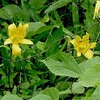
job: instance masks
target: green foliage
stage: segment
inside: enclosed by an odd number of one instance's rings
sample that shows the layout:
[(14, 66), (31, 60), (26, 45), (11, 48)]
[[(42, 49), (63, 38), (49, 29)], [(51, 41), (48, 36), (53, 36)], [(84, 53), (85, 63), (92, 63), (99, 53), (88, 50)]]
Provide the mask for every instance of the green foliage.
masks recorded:
[(7, 94), (0, 100), (23, 100), (20, 98), (16, 95), (11, 94)]
[(85, 89), (79, 82), (74, 82), (72, 86), (72, 92), (77, 94), (81, 94), (84, 93)]
[(77, 63), (71, 55), (64, 53), (57, 53), (53, 55), (45, 60), (42, 61), (48, 68), (50, 71), (56, 75), (64, 76), (75, 77), (77, 78), (78, 76), (79, 78), (80, 70)]
[[(93, 16), (96, 3), (96, 0), (9, 0), (1, 0), (0, 3), (0, 100), (100, 100), (100, 42), (100, 12), (97, 14), (95, 19), (93, 19)], [(26, 24), (26, 22), (29, 26), (26, 32), (26, 37), (24, 38), (31, 40), (33, 43), (33, 45), (19, 44), (21, 49), (21, 56), (15, 57), (12, 53), (12, 44), (4, 45), (4, 41), (9, 37), (8, 32), (9, 34), (8, 26), (14, 22), (17, 27), (19, 23)], [(74, 47), (70, 44), (70, 40), (74, 39), (76, 35), (82, 36), (88, 32), (90, 36), (90, 42), (96, 42), (96, 47), (92, 50), (94, 54), (93, 58), (87, 59), (83, 56), (77, 57), (76, 51)]]
[(74, 29), (74, 31), (76, 34), (78, 30), (79, 31), (80, 26), (79, 19), (79, 9), (77, 4), (73, 2), (72, 5), (72, 16)]
[(99, 94), (100, 92), (100, 86), (98, 86), (93, 93), (91, 97), (91, 100), (99, 100), (100, 96)]
[(42, 93), (51, 97), (51, 100), (58, 100), (59, 98), (59, 92), (56, 88), (50, 87), (52, 88), (46, 88), (45, 91), (44, 89)]
[(52, 11), (57, 9), (58, 8), (65, 6), (69, 3), (73, 1), (71, 0), (60, 0), (53, 2), (52, 5), (49, 6), (45, 11), (45, 13), (48, 13)]
[(44, 3), (48, 0), (42, 0), (38, 2), (37, 0), (30, 0), (29, 3), (34, 9), (38, 10), (39, 8), (39, 10), (43, 7)]
[[(83, 86), (88, 87), (92, 87), (100, 84), (100, 78), (99, 80), (100, 72), (99, 74), (100, 68), (100, 63), (98, 64), (97, 64), (93, 66), (90, 68), (89, 68), (80, 76), (79, 81)], [(98, 77), (97, 78), (97, 76), (98, 76)]]
[[(59, 28), (59, 29), (53, 32), (54, 33), (49, 35), (51, 36), (48, 36), (47, 40), (46, 40), (44, 49), (45, 51), (48, 47), (47, 53), (46, 51), (46, 56), (52, 55), (53, 54), (59, 51), (60, 42), (62, 38), (63, 34), (62, 28)], [(52, 42), (53, 40), (53, 44), (51, 44)]]
[[(15, 19), (23, 20), (23, 13), (20, 7), (16, 5), (12, 4), (13, 5), (8, 5), (0, 9), (0, 17), (4, 19), (12, 20), (14, 19), (17, 20)], [(17, 10), (16, 11), (16, 9), (17, 9)]]
[(43, 94), (39, 94), (30, 99), (31, 100), (53, 100), (48, 96)]

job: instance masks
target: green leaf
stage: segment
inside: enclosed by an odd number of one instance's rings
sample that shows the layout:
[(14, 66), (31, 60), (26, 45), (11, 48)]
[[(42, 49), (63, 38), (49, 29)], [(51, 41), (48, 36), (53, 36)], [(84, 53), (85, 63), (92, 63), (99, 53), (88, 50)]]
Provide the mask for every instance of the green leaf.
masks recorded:
[(83, 99), (85, 98), (81, 96), (77, 96), (77, 95), (73, 97), (72, 100), (89, 100), (87, 99)]
[(0, 74), (4, 76), (6, 76), (6, 74), (1, 68), (0, 70)]
[(28, 37), (30, 37), (37, 34), (44, 32), (53, 28), (55, 26), (46, 26), (44, 23), (40, 22), (33, 22), (35, 23), (32, 22), (27, 23), (29, 24), (29, 27), (27, 31), (28, 35)]
[(39, 94), (30, 99), (31, 100), (59, 100), (59, 92), (57, 88), (51, 87), (52, 88), (47, 88), (44, 90)]
[(24, 89), (28, 89), (30, 86), (29, 82), (25, 81), (27, 82), (21, 83), (21, 88)]
[(79, 65), (80, 68), (82, 73), (84, 72), (89, 68), (95, 65), (96, 63), (97, 65), (100, 61), (100, 57), (96, 56), (98, 57), (95, 57), (89, 60), (84, 61), (81, 63)]
[(36, 32), (40, 27), (47, 26), (43, 23), (39, 22), (29, 22), (28, 25), (29, 23), (29, 27), (27, 31), (27, 32), (31, 31)]
[(58, 8), (65, 6), (71, 2), (73, 1), (71, 0), (60, 0), (53, 2), (52, 5), (49, 6), (45, 11), (45, 13), (48, 13), (52, 11), (57, 9)]
[(49, 20), (49, 15), (47, 13), (41, 20), (42, 23), (48, 22)]
[(40, 27), (35, 33), (37, 34), (50, 30), (54, 28), (56, 26), (45, 26), (47, 25)]
[(65, 91), (66, 90), (72, 85), (71, 82), (61, 81), (57, 83), (56, 88), (60, 91)]
[(72, 16), (74, 28), (74, 32), (76, 33), (81, 30), (79, 30), (80, 25), (78, 24), (80, 24), (79, 21), (79, 15), (78, 11), (79, 13), (79, 8), (77, 4), (74, 2), (72, 2)]
[(3, 60), (3, 61), (5, 72), (7, 72), (7, 68), (9, 65), (10, 60), (9, 59), (9, 53), (7, 52), (7, 48), (3, 47), (1, 49), (1, 54), (4, 59)]
[(82, 74), (81, 75), (78, 81), (84, 86), (87, 87), (92, 87), (96, 86), (100, 84), (100, 63), (99, 63), (97, 64), (96, 64), (93, 66), (89, 68)]
[(44, 49), (45, 43), (43, 42), (38, 41), (37, 46), (37, 48), (43, 51)]
[(84, 93), (85, 89), (79, 82), (74, 82), (72, 86), (72, 93), (80, 94)]
[(63, 53), (64, 52), (60, 52), (58, 53), (57, 53), (49, 57), (45, 60), (42, 60), (43, 63), (47, 66), (50, 71), (56, 75), (63, 76), (75, 77), (79, 77), (80, 71), (79, 67), (77, 63), (73, 57), (69, 54)]
[(43, 90), (42, 94), (43, 94), (47, 95), (53, 99), (50, 100), (59, 100), (59, 92), (57, 88), (51, 87), (52, 88), (47, 88), (44, 90)]
[(62, 30), (62, 27), (60, 27), (60, 28), (55, 30), (52, 34), (51, 33), (49, 37), (48, 35), (47, 41), (46, 39), (44, 50), (46, 51), (46, 56), (48, 56), (55, 53), (59, 51), (60, 43), (60, 42), (62, 39), (63, 34), (64, 34)]
[(10, 94), (6, 94), (5, 96), (4, 94), (4, 98), (3, 96), (1, 100), (23, 100), (21, 98), (16, 95)]
[(20, 7), (16, 5), (12, 4), (10, 5), (8, 5), (0, 9), (0, 17), (5, 19), (9, 19), (16, 18), (22, 20), (23, 18), (23, 13)]
[[(40, 79), (42, 80), (36, 80), (38, 81), (34, 82), (34, 86), (37, 85), (35, 86), (39, 86), (48, 82), (50, 80), (44, 79)], [(33, 83), (32, 84), (33, 86)]]
[(28, 100), (52, 100), (51, 97), (50, 97), (47, 95), (41, 94), (39, 94), (35, 96)]
[(36, 0), (29, 0), (29, 4), (35, 9), (37, 10), (44, 6), (44, 3), (48, 0), (38, 0), (40, 1)]
[(81, 100), (92, 100), (90, 99), (92, 94), (93, 94), (94, 90), (94, 88), (91, 88), (86, 91), (86, 95), (85, 95), (84, 99)]
[(91, 100), (100, 100), (100, 84), (95, 90), (92, 95), (91, 98)]

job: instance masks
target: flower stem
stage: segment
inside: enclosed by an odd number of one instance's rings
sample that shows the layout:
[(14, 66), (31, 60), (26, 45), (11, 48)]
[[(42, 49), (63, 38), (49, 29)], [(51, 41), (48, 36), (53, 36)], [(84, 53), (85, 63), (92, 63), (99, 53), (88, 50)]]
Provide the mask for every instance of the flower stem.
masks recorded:
[(65, 47), (68, 47), (66, 46), (69, 41), (69, 39), (71, 38), (67, 37), (66, 36), (65, 41), (60, 50), (62, 52), (63, 51)]
[(10, 50), (10, 58), (9, 56), (10, 59), (8, 67), (8, 80), (9, 90), (11, 87), (10, 80), (10, 76), (11, 72), (10, 71), (11, 61), (12, 53), (11, 52), (11, 48)]

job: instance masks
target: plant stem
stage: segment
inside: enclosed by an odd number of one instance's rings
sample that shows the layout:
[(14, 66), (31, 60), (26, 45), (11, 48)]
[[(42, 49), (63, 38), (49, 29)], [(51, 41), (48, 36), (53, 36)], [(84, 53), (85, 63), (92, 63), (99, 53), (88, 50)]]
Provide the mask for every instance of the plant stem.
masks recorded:
[(66, 39), (63, 45), (60, 50), (62, 52), (67, 44), (68, 40), (69, 39)]
[(10, 73), (12, 72), (10, 72), (11, 60), (12, 53), (11, 52), (11, 48), (10, 50), (10, 59), (8, 67), (8, 80), (9, 90), (11, 88), (10, 81)]

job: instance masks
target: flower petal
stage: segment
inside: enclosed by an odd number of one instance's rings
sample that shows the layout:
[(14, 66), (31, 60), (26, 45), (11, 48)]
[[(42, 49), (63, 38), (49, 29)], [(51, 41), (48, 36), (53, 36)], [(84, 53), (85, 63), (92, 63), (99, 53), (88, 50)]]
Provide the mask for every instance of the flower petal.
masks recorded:
[(5, 40), (4, 45), (9, 44), (13, 43), (11, 42), (13, 41), (9, 38)]
[(34, 43), (30, 40), (26, 39), (22, 39), (18, 42), (24, 44), (28, 44), (32, 45)]
[(26, 35), (26, 29), (27, 29), (29, 25), (27, 24), (22, 25), (22, 24), (21, 22), (17, 28), (17, 34), (20, 38), (24, 38)]
[(85, 48), (83, 48), (82, 53), (83, 54), (84, 54), (89, 50), (95, 47), (96, 43), (95, 42), (87, 44)]
[(71, 40), (70, 39), (70, 44), (71, 42), (74, 46), (75, 44), (75, 39)]
[(83, 43), (84, 41), (84, 44), (88, 44), (89, 42), (89, 33), (86, 32), (86, 36), (85, 34), (82, 38)]
[(97, 2), (95, 6), (94, 14), (93, 18), (94, 20), (98, 12), (100, 12), (100, 1), (98, 0), (97, 1)]
[(86, 32), (86, 36), (85, 34), (82, 38), (84, 40), (89, 40), (89, 33)]
[(12, 53), (14, 56), (18, 56), (21, 55), (21, 50), (18, 44), (13, 44), (12, 47)]
[(78, 57), (81, 56), (81, 53), (77, 51), (77, 55)]
[(77, 43), (81, 41), (82, 40), (80, 36), (76, 35), (75, 40)]
[(96, 46), (96, 42), (91, 42), (93, 43), (89, 43), (90, 47), (90, 49), (94, 48)]
[(14, 23), (8, 26), (8, 32), (10, 37), (13, 37), (16, 33), (16, 25)]
[(93, 58), (93, 51), (89, 50), (86, 50), (88, 51), (84, 54), (83, 54), (86, 58), (90, 59)]

